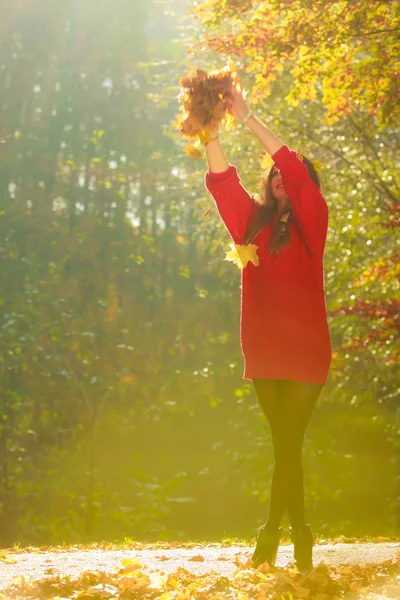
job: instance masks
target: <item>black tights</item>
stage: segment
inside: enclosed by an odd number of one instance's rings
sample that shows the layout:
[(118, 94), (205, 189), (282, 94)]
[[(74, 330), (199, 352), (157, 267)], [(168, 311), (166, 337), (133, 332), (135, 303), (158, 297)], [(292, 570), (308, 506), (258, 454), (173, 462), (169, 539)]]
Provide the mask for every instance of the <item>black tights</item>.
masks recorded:
[(279, 526), (287, 508), (292, 527), (300, 527), (305, 524), (303, 470), (302, 461), (302, 448), (304, 436), (308, 423), (323, 386), (317, 384), (288, 380), (254, 379), (253, 382), (258, 399), (269, 423), (272, 435), (275, 461), (271, 485), (269, 512), (266, 525), (274, 528)]

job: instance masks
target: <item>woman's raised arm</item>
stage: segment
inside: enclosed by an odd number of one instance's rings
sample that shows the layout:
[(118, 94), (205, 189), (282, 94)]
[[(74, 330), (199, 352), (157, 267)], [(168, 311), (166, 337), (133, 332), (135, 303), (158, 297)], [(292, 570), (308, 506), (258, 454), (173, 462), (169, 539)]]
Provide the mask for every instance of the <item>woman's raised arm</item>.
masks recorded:
[[(264, 148), (269, 153), (282, 177), (284, 189), (289, 197), (294, 215), (296, 219), (312, 253), (320, 257), (323, 253), (326, 238), (328, 222), (328, 207), (317, 186), (309, 175), (306, 164), (298, 158), (296, 152), (292, 150), (274, 134), (249, 110), (239, 83), (233, 94), (234, 98), (234, 106), (237, 117), (245, 123), (249, 129), (253, 132)], [(299, 194), (301, 189), (303, 193)]]
[(245, 100), (239, 82), (237, 89), (233, 92), (235, 112), (239, 120), (243, 121), (255, 135), (265, 149), (271, 156), (283, 146), (283, 142), (262, 123), (249, 109)]
[(212, 139), (205, 145), (206, 155), (208, 165), (210, 172), (215, 173), (220, 173), (225, 171), (229, 168), (229, 164), (221, 145), (219, 139), (218, 135), (218, 131), (214, 131), (212, 135)]
[(229, 164), (219, 140), (217, 130), (212, 135), (212, 140), (205, 145), (208, 168), (205, 178), (205, 183), (206, 187), (213, 197), (215, 201), (218, 211), (233, 241), (238, 244), (243, 244), (243, 239), (245, 234), (247, 222), (255, 208), (255, 204), (249, 193), (242, 185), (235, 166)]

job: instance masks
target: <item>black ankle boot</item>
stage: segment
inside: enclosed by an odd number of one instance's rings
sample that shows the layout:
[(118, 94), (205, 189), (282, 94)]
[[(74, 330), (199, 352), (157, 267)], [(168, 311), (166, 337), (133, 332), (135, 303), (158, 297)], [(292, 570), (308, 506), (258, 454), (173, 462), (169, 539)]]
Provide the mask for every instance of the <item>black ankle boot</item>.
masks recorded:
[(265, 525), (260, 527), (255, 550), (252, 557), (253, 565), (256, 568), (267, 560), (270, 567), (274, 567), (280, 539), (282, 532), (282, 527), (271, 528)]
[(312, 557), (312, 550), (314, 541), (312, 529), (310, 524), (306, 524), (301, 527), (290, 527), (290, 532), (291, 540), (294, 545), (294, 556), (296, 567), (300, 570), (307, 570), (313, 568)]

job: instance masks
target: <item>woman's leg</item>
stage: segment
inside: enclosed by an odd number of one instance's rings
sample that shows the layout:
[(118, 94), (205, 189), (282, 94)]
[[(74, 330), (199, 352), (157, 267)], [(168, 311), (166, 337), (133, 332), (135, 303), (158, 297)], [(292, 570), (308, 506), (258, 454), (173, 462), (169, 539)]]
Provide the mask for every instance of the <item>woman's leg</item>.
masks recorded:
[(281, 380), (281, 400), (284, 417), (279, 430), (279, 439), (277, 449), (277, 460), (279, 467), (283, 472), (287, 485), (286, 506), (292, 527), (301, 527), (305, 525), (304, 484), (302, 457), (302, 450), (305, 432), (311, 416), (323, 386), (311, 383), (288, 380)]
[(278, 461), (280, 441), (283, 437), (283, 433), (282, 429), (285, 415), (280, 393), (281, 381), (277, 380), (263, 379), (253, 379), (253, 384), (260, 404), (269, 424), (273, 441), (274, 457), (274, 466), (270, 489), (270, 496), (268, 513), (268, 517), (265, 525), (272, 529), (279, 527), (281, 521), (286, 509), (286, 479), (285, 474)]
[(270, 426), (273, 441), (275, 464), (272, 478), (268, 518), (266, 524), (271, 527), (278, 527), (287, 508), (292, 526), (297, 527), (303, 525), (305, 521), (304, 508), (304, 490), (302, 460), (302, 447), (304, 435), (311, 415), (323, 386), (309, 383), (284, 380), (253, 379), (253, 382), (258, 399)]

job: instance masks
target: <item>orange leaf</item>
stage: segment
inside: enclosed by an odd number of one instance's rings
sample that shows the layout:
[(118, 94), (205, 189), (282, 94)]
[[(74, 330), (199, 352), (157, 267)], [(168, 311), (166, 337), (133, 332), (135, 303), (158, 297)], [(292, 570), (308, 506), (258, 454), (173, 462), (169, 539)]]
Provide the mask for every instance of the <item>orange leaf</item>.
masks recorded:
[(202, 157), (202, 153), (194, 146), (191, 143), (184, 148), (185, 153), (194, 160), (197, 160)]

